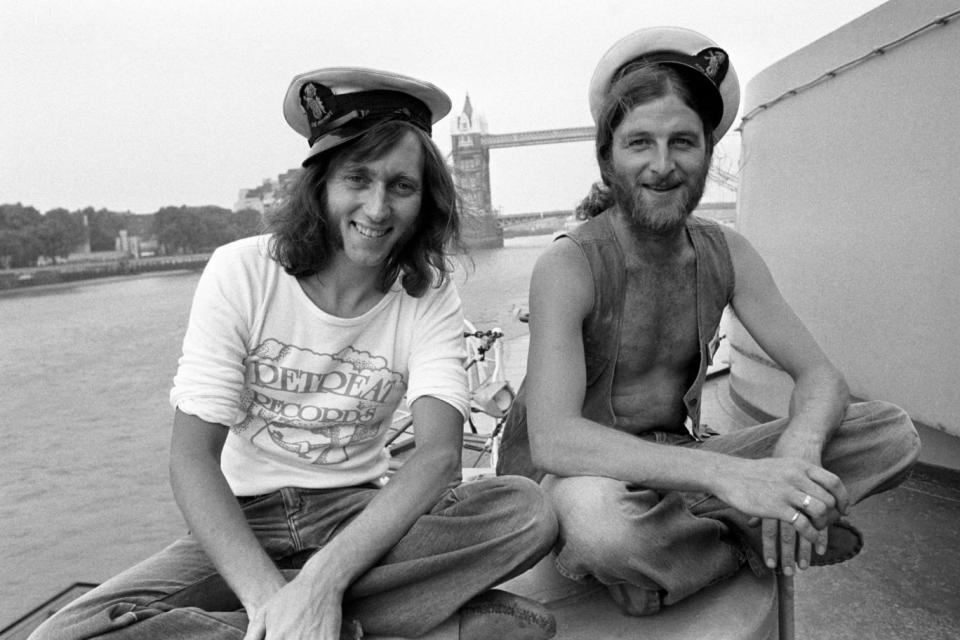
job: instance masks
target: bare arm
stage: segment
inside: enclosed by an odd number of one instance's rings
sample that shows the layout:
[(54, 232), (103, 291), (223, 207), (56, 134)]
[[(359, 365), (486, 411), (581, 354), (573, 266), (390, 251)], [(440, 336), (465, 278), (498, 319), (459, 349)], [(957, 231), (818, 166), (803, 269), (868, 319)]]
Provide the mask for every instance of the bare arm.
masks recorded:
[[(809, 563), (811, 542), (815, 544), (821, 554), (826, 547), (826, 526), (837, 519), (848, 507), (848, 493), (839, 478), (822, 469), (822, 449), (842, 420), (848, 404), (849, 391), (844, 379), (782, 296), (763, 260), (746, 239), (732, 230), (725, 230), (733, 261), (736, 278), (733, 306), (741, 322), (762, 349), (792, 377), (795, 386), (790, 399), (788, 424), (772, 452), (775, 458), (801, 461), (809, 466), (804, 473), (817, 478), (815, 490), (799, 489), (811, 497), (811, 504), (803, 508), (794, 501), (790, 518), (779, 517), (783, 524), (770, 517), (764, 520), (764, 554), (768, 565), (776, 566), (778, 554), (785, 569), (792, 568), (795, 555), (802, 569)], [(794, 551), (794, 526), (807, 530)], [(817, 530), (812, 537), (809, 532), (809, 525)]]
[(463, 416), (444, 401), (422, 396), (411, 405), (415, 428), (416, 446), (413, 454), (359, 515), (306, 563), (297, 577), (275, 595), (258, 619), (252, 621), (246, 638), (261, 638), (268, 627), (271, 639), (300, 638), (335, 639), (340, 636), (342, 596), (353, 581), (370, 568), (402, 538), (418, 519), (433, 506), (448, 487), (459, 480)]
[(782, 440), (790, 443), (791, 449), (805, 449), (818, 459), (824, 444), (842, 420), (848, 403), (849, 391), (841, 374), (831, 363), (813, 337), (784, 299), (763, 260), (749, 242), (736, 232), (725, 230), (733, 259), (736, 278), (733, 306), (740, 320), (763, 350), (793, 378), (795, 387), (790, 400), (790, 424)]
[(176, 410), (171, 443), (170, 474), (174, 495), (191, 531), (221, 574), (237, 595), (251, 617), (272, 595), (287, 583), (257, 541), (220, 469), (220, 454), (229, 429), (225, 425), (207, 422), (195, 416)]
[[(324, 557), (313, 559), (306, 564), (301, 576), (311, 579), (321, 574), (334, 573), (341, 577), (341, 586), (345, 588), (370, 567), (402, 538), (416, 521), (434, 506), (445, 490), (459, 481), (461, 470), (461, 448), (463, 416), (449, 404), (432, 397), (420, 397), (411, 407), (414, 423), (416, 446), (412, 455), (377, 494), (364, 511), (320, 552)], [(330, 572), (331, 566), (338, 570)]]

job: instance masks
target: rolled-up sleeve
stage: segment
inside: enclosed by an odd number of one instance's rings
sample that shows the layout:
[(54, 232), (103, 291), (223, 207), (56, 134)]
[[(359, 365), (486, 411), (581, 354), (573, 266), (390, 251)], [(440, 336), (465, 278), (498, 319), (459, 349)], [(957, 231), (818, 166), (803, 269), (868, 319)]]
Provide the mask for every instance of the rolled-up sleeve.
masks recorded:
[(461, 412), (465, 419), (469, 414), (469, 402), (466, 373), (463, 366), (465, 359), (465, 345), (463, 335), (464, 322), (460, 298), (453, 284), (448, 280), (443, 286), (429, 293), (416, 320), (409, 364), (409, 386), (407, 392), (407, 402), (411, 404), (419, 397), (430, 396), (446, 402)]

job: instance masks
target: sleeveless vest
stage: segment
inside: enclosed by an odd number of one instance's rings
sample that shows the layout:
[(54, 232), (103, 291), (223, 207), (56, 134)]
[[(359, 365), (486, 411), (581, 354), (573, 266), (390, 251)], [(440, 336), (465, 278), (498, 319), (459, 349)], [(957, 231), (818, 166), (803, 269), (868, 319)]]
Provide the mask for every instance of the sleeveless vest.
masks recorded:
[[(607, 211), (589, 220), (566, 235), (584, 252), (592, 274), (595, 296), (593, 309), (583, 322), (583, 338), (586, 370), (586, 385), (582, 416), (595, 422), (617, 428), (611, 400), (614, 372), (620, 345), (621, 320), (624, 316), (626, 282), (623, 250), (616, 237)], [(696, 255), (698, 337), (700, 346), (699, 367), (694, 381), (683, 397), (687, 415), (685, 426), (693, 438), (701, 439), (700, 402), (707, 369), (711, 362), (719, 341), (718, 328), (723, 310), (733, 297), (734, 273), (728, 245), (719, 224), (713, 221), (689, 216), (686, 227)], [(545, 474), (533, 465), (530, 455), (527, 431), (525, 382), (520, 387), (504, 426), (497, 461), (497, 475), (523, 475), (539, 481)]]

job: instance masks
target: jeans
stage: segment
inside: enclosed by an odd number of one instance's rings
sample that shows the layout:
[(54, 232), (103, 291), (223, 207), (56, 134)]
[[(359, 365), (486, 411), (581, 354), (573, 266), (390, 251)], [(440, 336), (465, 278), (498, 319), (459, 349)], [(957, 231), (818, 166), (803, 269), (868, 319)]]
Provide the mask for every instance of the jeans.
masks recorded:
[[(602, 477), (545, 477), (542, 483), (554, 506), (560, 525), (557, 562), (558, 571), (573, 580), (591, 576), (607, 586), (616, 603), (627, 613), (638, 615), (656, 612), (662, 603), (667, 606), (739, 571), (746, 558), (724, 520), (732, 509), (714, 497), (692, 492), (661, 492)], [(909, 417), (898, 407), (881, 401), (851, 404), (843, 421), (823, 451), (823, 466), (843, 481), (853, 505), (870, 495), (895, 487), (907, 476), (920, 450), (919, 438)], [(685, 434), (659, 432), (642, 436), (667, 445), (683, 446), (748, 458), (768, 457), (788, 422), (784, 419), (709, 437), (699, 443)]]
[[(359, 621), (366, 635), (416, 637), (436, 629), (457, 630), (457, 610), (471, 598), (533, 566), (553, 545), (557, 531), (556, 519), (539, 486), (522, 476), (478, 480), (449, 488), (429, 513), (419, 518), (405, 536), (374, 566), (353, 583), (345, 595), (343, 617)], [(75, 640), (105, 636), (111, 640), (170, 638), (243, 639), (248, 620), (240, 603), (213, 566), (195, 539), (188, 534), (157, 554), (113, 578), (66, 606), (35, 631), (30, 640)], [(262, 546), (290, 579), (314, 551), (324, 546), (361, 512), (379, 489), (371, 486), (321, 490), (285, 488), (268, 495), (239, 499), (247, 520)]]

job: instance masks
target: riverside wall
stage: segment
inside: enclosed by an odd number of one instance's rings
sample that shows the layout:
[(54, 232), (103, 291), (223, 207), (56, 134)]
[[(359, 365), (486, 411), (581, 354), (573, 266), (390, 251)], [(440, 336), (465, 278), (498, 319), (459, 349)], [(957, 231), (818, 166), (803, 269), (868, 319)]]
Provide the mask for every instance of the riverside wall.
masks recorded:
[(0, 270), (0, 292), (45, 285), (63, 284), (81, 280), (134, 275), (162, 271), (202, 269), (209, 258), (209, 253), (142, 258), (124, 258), (113, 260), (70, 263), (40, 267)]

